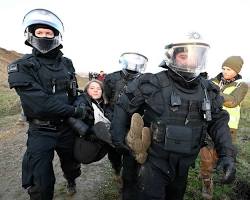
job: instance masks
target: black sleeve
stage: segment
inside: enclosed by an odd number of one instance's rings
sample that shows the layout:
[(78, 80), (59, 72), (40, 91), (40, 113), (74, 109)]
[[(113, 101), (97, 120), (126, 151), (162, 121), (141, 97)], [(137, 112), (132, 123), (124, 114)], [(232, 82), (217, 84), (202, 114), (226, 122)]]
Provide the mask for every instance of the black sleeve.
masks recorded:
[(123, 108), (119, 106), (115, 106), (114, 109), (114, 115), (113, 119), (111, 123), (111, 131), (112, 141), (115, 145), (117, 144), (124, 143), (124, 140), (127, 133), (127, 127), (129, 123), (129, 118), (128, 114)]
[(62, 102), (56, 97), (54, 95), (46, 93), (45, 91), (39, 83), (35, 74), (34, 70), (24, 62), (20, 63), (14, 63), (16, 66), (16, 70), (9, 71), (8, 78), (10, 88), (14, 88), (20, 97), (20, 98), (25, 115), (29, 118), (63, 118), (75, 115), (74, 114), (74, 106), (69, 105)]
[(145, 96), (142, 92), (142, 89), (143, 85), (140, 79), (141, 78), (138, 78), (128, 84), (128, 86), (126, 90), (119, 98), (115, 106), (113, 119), (111, 125), (111, 131), (112, 139), (114, 143), (124, 143), (124, 140), (128, 130), (129, 129), (130, 119), (133, 113), (137, 112), (139, 110), (144, 106), (145, 100)]
[(111, 75), (107, 75), (104, 80), (104, 89), (105, 97), (106, 97), (108, 102), (110, 102), (110, 101), (112, 97), (112, 88), (113, 88), (112, 84)]
[(209, 124), (208, 128), (208, 132), (215, 144), (215, 147), (219, 156), (223, 156), (227, 155), (230, 156), (234, 156), (235, 154), (234, 147), (232, 144), (232, 140), (231, 138), (229, 126), (228, 127), (229, 116), (228, 112), (222, 109), (223, 102), (223, 98), (219, 95), (219, 91), (217, 91), (211, 95), (212, 97), (212, 120)]
[(76, 107), (81, 107), (85, 110), (83, 111), (87, 114), (85, 114), (85, 118), (82, 118), (82, 120), (90, 126), (93, 126), (94, 124), (94, 111), (91, 100), (90, 101), (88, 94), (84, 92), (85, 93), (80, 94), (76, 99), (73, 104)]

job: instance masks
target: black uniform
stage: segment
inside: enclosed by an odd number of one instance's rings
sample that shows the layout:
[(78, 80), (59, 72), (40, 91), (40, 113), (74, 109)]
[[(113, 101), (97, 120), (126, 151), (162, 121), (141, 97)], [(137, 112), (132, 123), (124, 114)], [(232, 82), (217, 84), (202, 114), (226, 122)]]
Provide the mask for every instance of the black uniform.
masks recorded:
[(65, 177), (68, 181), (72, 181), (80, 175), (80, 166), (73, 158), (73, 151), (74, 135), (71, 129), (66, 122), (67, 118), (74, 115), (75, 109), (72, 103), (74, 99), (76, 82), (74, 74), (74, 68), (70, 59), (63, 57), (59, 47), (46, 54), (42, 54), (34, 48), (31, 55), (26, 55), (8, 66), (9, 80), (10, 88), (14, 88), (20, 97), (21, 103), (29, 124), (27, 145), (27, 149), (23, 158), (22, 169), (22, 186), (26, 188), (30, 187), (28, 191), (31, 197), (35, 199), (52, 199), (53, 195), (55, 179), (52, 162), (54, 157), (54, 151), (55, 149), (60, 159), (62, 169)]
[[(199, 76), (193, 81), (188, 83), (171, 70), (167, 70), (154, 74), (145, 74), (131, 84), (120, 98), (114, 112), (114, 119), (112, 125), (112, 138), (115, 144), (123, 143), (126, 133), (126, 127), (129, 122), (129, 116), (133, 113), (137, 112), (139, 108), (144, 110), (144, 122), (151, 127), (152, 135), (152, 143), (148, 152), (149, 154), (147, 160), (140, 169), (139, 174), (139, 186), (140, 194), (138, 198), (143, 200), (158, 199), (178, 200), (183, 198), (185, 192), (189, 167), (194, 163), (207, 130), (215, 142), (215, 146), (220, 156), (226, 155), (233, 156), (233, 149), (229, 132), (228, 121), (229, 117), (227, 112), (222, 110), (223, 100), (219, 95), (219, 90), (212, 85), (209, 81)], [(206, 103), (211, 103), (211, 110), (209, 110), (209, 106), (205, 106)]]
[[(138, 72), (128, 70), (120, 70), (107, 75), (106, 76), (104, 82), (104, 89), (109, 105), (109, 109), (112, 117), (109, 118), (113, 119), (113, 117), (114, 107), (118, 99), (121, 95), (125, 91), (127, 87), (134, 79), (138, 77)], [(123, 200), (137, 199), (136, 198), (135, 194), (137, 193), (135, 186), (136, 186), (138, 164), (132, 155), (131, 155), (127, 153), (123, 155), (122, 161), (123, 165), (122, 175), (123, 185), (122, 192)], [(117, 160), (116, 165), (113, 165), (114, 169), (118, 168), (118, 170), (121, 166), (121, 157), (116, 154), (112, 155), (112, 154), (108, 156), (114, 156), (113, 160)], [(128, 131), (129, 127), (130, 124), (127, 124), (126, 131)]]

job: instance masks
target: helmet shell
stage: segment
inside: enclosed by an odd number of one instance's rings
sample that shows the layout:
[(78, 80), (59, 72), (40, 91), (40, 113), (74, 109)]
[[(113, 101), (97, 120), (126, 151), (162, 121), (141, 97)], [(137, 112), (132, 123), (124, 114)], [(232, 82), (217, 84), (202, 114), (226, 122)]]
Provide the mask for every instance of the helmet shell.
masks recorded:
[(64, 27), (62, 22), (58, 16), (52, 12), (48, 10), (44, 9), (34, 9), (30, 11), (24, 16), (22, 24), (23, 24), (24, 32), (26, 31), (29, 26), (37, 24), (44, 24), (52, 27), (59, 31), (60, 34), (62, 35), (64, 31)]
[(183, 37), (176, 40), (172, 43), (169, 44), (165, 46), (166, 52), (165, 54), (166, 56), (165, 60), (167, 65), (173, 70), (176, 72), (188, 74), (189, 78), (193, 78), (197, 76), (203, 71), (205, 71), (207, 52), (209, 48), (209, 44), (204, 41), (201, 36), (198, 32), (193, 32), (189, 33)]
[(146, 67), (147, 61), (148, 63), (148, 58), (145, 56), (141, 54), (134, 52), (126, 52), (121, 55), (119, 59), (119, 64), (121, 65), (122, 69), (124, 69), (137, 72), (140, 73), (144, 72)]

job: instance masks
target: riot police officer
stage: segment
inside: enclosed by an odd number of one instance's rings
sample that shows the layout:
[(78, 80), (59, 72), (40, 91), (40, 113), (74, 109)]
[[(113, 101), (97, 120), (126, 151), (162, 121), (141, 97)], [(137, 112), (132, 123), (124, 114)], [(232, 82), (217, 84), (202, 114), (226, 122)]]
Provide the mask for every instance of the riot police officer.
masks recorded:
[[(111, 73), (106, 75), (104, 82), (104, 90), (108, 103), (109, 116), (110, 120), (112, 120), (114, 108), (116, 102), (119, 97), (126, 89), (127, 85), (140, 76), (142, 72), (144, 72), (148, 59), (147, 57), (141, 54), (134, 52), (126, 52), (121, 55), (119, 59), (119, 63), (122, 69), (122, 70)], [(134, 187), (136, 179), (137, 169), (138, 164), (132, 155), (128, 154), (123, 154), (122, 159), (120, 151), (118, 155), (116, 152), (110, 152), (108, 156), (110, 159), (116, 175), (118, 180), (123, 181), (123, 185), (122, 192), (123, 200), (130, 199), (135, 195)], [(120, 178), (120, 172), (122, 165), (123, 162), (122, 180)]]
[(32, 47), (32, 54), (25, 55), (20, 59), (14, 62), (8, 66), (9, 83), (10, 87), (15, 89), (20, 98), (24, 112), (29, 124), (27, 145), (27, 149), (23, 157), (22, 170), (22, 186), (27, 189), (31, 199), (49, 200), (53, 198), (55, 178), (52, 164), (55, 149), (60, 159), (62, 170), (67, 181), (68, 194), (74, 194), (76, 185), (75, 180), (80, 174), (80, 164), (73, 159), (73, 150), (74, 136), (71, 129), (65, 122), (68, 117), (75, 116), (82, 116), (84, 112), (83, 108), (77, 108), (71, 105), (76, 95), (77, 82), (74, 74), (75, 70), (70, 59), (63, 57), (61, 40), (64, 29), (62, 21), (51, 11), (43, 9), (34, 9), (27, 13), (23, 19), (23, 23), (26, 38), (25, 44)]
[(104, 80), (104, 85), (105, 95), (109, 104), (109, 106), (112, 112), (113, 112), (114, 108), (114, 106), (118, 98), (125, 90), (129, 82), (133, 81), (136, 78), (140, 76), (143, 71), (144, 73), (146, 66), (147, 61), (148, 63), (148, 58), (145, 56), (141, 54), (134, 52), (125, 52), (120, 56), (119, 61), (120, 67), (123, 69), (106, 75), (105, 79)]
[(222, 109), (223, 100), (219, 94), (219, 89), (201, 76), (199, 72), (204, 71), (207, 51), (210, 45), (202, 41), (198, 33), (194, 32), (187, 35), (184, 40), (177, 41), (166, 46), (166, 55), (165, 59), (160, 66), (167, 69), (155, 74), (147, 73), (138, 78), (128, 87), (126, 91), (119, 99), (115, 107), (111, 133), (114, 145), (120, 148), (125, 147), (124, 140), (126, 133), (126, 127), (129, 121), (129, 116), (139, 110), (144, 110), (144, 122), (150, 126), (152, 134), (152, 141), (148, 151), (148, 156), (146, 161), (140, 168), (138, 177), (139, 199), (146, 200), (155, 199), (182, 200), (185, 193), (189, 168), (195, 161), (199, 152), (206, 131), (209, 133), (215, 143), (215, 147), (219, 155), (219, 159), (218, 168), (224, 170), (225, 174), (222, 179), (222, 183), (229, 183), (234, 179), (235, 171), (235, 166), (234, 159), (235, 155), (227, 123), (229, 118), (228, 113)]

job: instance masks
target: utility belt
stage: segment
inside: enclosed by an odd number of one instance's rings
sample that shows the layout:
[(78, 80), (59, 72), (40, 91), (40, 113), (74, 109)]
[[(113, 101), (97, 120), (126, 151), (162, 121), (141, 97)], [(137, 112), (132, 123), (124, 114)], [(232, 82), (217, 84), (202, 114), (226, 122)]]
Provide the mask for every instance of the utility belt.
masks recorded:
[(160, 144), (163, 146), (164, 150), (171, 152), (184, 154), (188, 154), (189, 155), (197, 153), (197, 151), (199, 151), (202, 138), (202, 133), (197, 137), (200, 137), (196, 143), (196, 139), (194, 137), (193, 131), (191, 127), (178, 125), (166, 125), (159, 122), (158, 122), (151, 125), (152, 135), (153, 142)]
[(53, 120), (46, 120), (34, 119), (30, 119), (28, 120), (31, 124), (36, 125), (40, 127), (51, 129), (55, 129), (55, 130), (59, 127), (63, 125), (64, 121), (63, 119)]

